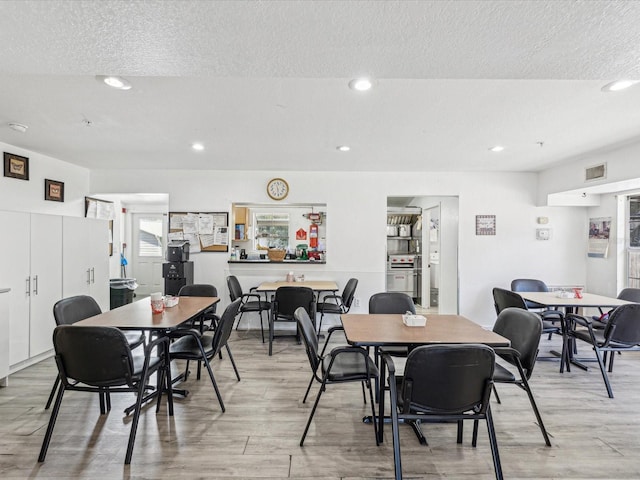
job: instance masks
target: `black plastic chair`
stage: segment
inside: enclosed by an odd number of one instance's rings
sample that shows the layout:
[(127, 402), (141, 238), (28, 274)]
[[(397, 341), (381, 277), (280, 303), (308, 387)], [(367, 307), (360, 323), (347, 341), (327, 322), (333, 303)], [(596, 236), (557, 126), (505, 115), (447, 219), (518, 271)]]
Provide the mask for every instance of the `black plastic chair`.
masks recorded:
[[(99, 305), (91, 296), (83, 295), (78, 295), (60, 300), (54, 304), (53, 309), (54, 320), (58, 326), (63, 325), (71, 325), (79, 321), (101, 314), (102, 312)], [(137, 347), (143, 345), (146, 339), (144, 333), (137, 331), (128, 331), (124, 333), (129, 345), (132, 349)], [(54, 397), (60, 382), (59, 377), (56, 378), (44, 409), (49, 409)], [(109, 404), (108, 391), (105, 395), (107, 404)], [(101, 394), (101, 405), (104, 400)], [(100, 412), (104, 413), (102, 408)]]
[(476, 344), (470, 345), (460, 344), (458, 345), (426, 345), (415, 348), (408, 355), (404, 370), (404, 375), (401, 382), (396, 382), (395, 367), (391, 356), (383, 352), (382, 357), (388, 369), (391, 394), (391, 409), (395, 473), (395, 479), (402, 479), (399, 425), (400, 421), (423, 422), (458, 422), (458, 427), (463, 420), (486, 420), (496, 479), (503, 479), (497, 442), (489, 402), (493, 380), (495, 361), (494, 350), (487, 346)]
[[(183, 327), (190, 328), (198, 328), (202, 334), (208, 330), (214, 330), (220, 319), (216, 313), (217, 309), (217, 303), (206, 310), (200, 315), (185, 323)], [(210, 297), (217, 297), (218, 293), (215, 286), (208, 284), (194, 284), (181, 287), (178, 293), (178, 297), (187, 296)], [(198, 362), (196, 378), (199, 380), (201, 377), (201, 361)], [(189, 374), (189, 360), (187, 359), (184, 379), (186, 380)], [(220, 358), (222, 358), (222, 353), (220, 352)]]
[[(178, 297), (186, 296), (209, 297), (218, 297), (217, 287), (209, 284), (192, 284), (182, 286), (178, 293)], [(216, 303), (199, 316), (193, 319), (189, 323), (189, 325), (194, 326), (198, 323), (198, 328), (203, 332), (206, 330), (213, 330), (219, 320), (219, 316), (216, 315), (217, 305)]]
[[(183, 330), (179, 329), (168, 334), (175, 340), (170, 346), (170, 354), (171, 360), (177, 359), (199, 361), (203, 362), (208, 372), (222, 411), (226, 410), (209, 361), (219, 353), (222, 347), (227, 347), (228, 354), (238, 381), (240, 381), (240, 377), (228, 344), (228, 340), (242, 300), (237, 299), (226, 307), (216, 329), (212, 332), (201, 333), (195, 329)], [(173, 384), (185, 379), (186, 375), (182, 374), (176, 378), (171, 380)]]
[[(60, 379), (60, 384), (38, 460), (44, 462), (64, 394), (67, 390), (99, 393), (101, 397), (106, 393), (135, 392), (137, 396), (124, 464), (129, 464), (131, 460), (144, 392), (151, 374), (158, 372), (156, 413), (160, 407), (161, 393), (170, 380), (169, 362), (164, 359), (165, 348), (160, 344), (168, 342), (168, 337), (159, 337), (146, 345), (144, 357), (132, 355), (128, 342), (123, 332), (113, 327), (102, 327), (63, 325), (56, 327), (53, 334), (55, 357)], [(170, 396), (167, 401), (173, 402)]]
[[(617, 297), (619, 299), (624, 300), (635, 303), (640, 303), (640, 288), (626, 288), (621, 290)], [(604, 329), (608, 320), (608, 318), (613, 309), (605, 313), (601, 308), (599, 308), (600, 314), (599, 316), (592, 316), (592, 324), (593, 328), (598, 329)]]
[[(524, 310), (528, 310), (527, 304), (523, 298), (518, 293), (497, 287), (492, 290), (495, 309), (498, 315), (506, 308), (519, 308)], [(555, 334), (562, 335), (562, 324), (564, 321), (564, 316), (562, 312), (555, 310), (548, 310), (539, 313), (542, 320), (542, 334), (549, 335)], [(539, 360), (557, 360), (557, 357), (540, 357)], [(563, 351), (566, 346), (566, 341), (563, 334)], [(557, 321), (561, 323), (558, 325), (554, 324)]]
[(338, 315), (348, 313), (353, 302), (358, 281), (355, 277), (348, 280), (348, 281), (341, 295), (333, 294), (326, 295), (322, 298), (322, 302), (318, 301), (317, 306), (317, 310), (321, 315), (317, 331), (320, 335), (323, 318), (325, 314), (336, 314)]
[[(271, 314), (269, 322), (269, 355), (272, 356), (272, 346), (275, 336), (275, 322), (289, 322), (297, 323), (294, 314), (298, 307), (303, 307), (307, 312), (311, 318), (315, 318), (315, 295), (311, 288), (300, 286), (284, 286), (278, 288), (272, 298), (271, 305)], [(300, 334), (296, 325), (296, 331), (295, 336), (300, 342)]]
[[(551, 446), (550, 440), (535, 401), (529, 383), (535, 364), (538, 352), (538, 348), (542, 332), (542, 321), (538, 314), (521, 309), (512, 307), (503, 309), (498, 316), (493, 328), (494, 332), (510, 340), (511, 347), (495, 347), (494, 350), (499, 357), (517, 368), (518, 378), (508, 369), (497, 363), (494, 372), (494, 391), (497, 402), (501, 403), (495, 384), (502, 383), (514, 384), (523, 389), (527, 394), (546, 445)], [(473, 441), (475, 445), (477, 435), (477, 422), (474, 427)]]
[(325, 350), (331, 335), (334, 331), (342, 330), (342, 327), (333, 327), (329, 329), (328, 337), (322, 352), (318, 354), (319, 346), (318, 337), (308, 313), (303, 307), (299, 307), (294, 311), (294, 316), (305, 343), (306, 351), (312, 372), (312, 376), (302, 402), (305, 403), (314, 380), (320, 382), (321, 384), (303, 434), (300, 441), (302, 447), (321, 396), (329, 383), (361, 382), (363, 386), (363, 397), (366, 404), (366, 398), (364, 386), (368, 387), (372, 414), (372, 422), (374, 426), (374, 434), (378, 446), (378, 438), (376, 426), (376, 420), (371, 380), (378, 377), (378, 371), (365, 349), (358, 347), (345, 346), (333, 348), (325, 357)]
[[(544, 305), (524, 299), (528, 310), (532, 310), (541, 315), (543, 322), (547, 322), (547, 331), (543, 333), (548, 333), (550, 341), (552, 333), (560, 333), (552, 330), (555, 328), (560, 328), (560, 324), (563, 320), (563, 313), (556, 309), (550, 309)], [(511, 283), (511, 290), (514, 292), (547, 292), (550, 290), (544, 281), (535, 279), (514, 279)], [(558, 322), (558, 327), (554, 324)]]
[[(593, 347), (609, 397), (614, 398), (611, 385), (608, 377), (602, 353), (610, 352), (608, 370), (610, 374), (613, 370), (614, 352), (629, 351), (635, 351), (640, 350), (640, 304), (626, 304), (618, 307), (612, 311), (604, 329), (594, 329), (591, 320), (575, 314), (567, 314), (568, 336), (588, 343)], [(566, 361), (567, 369), (570, 372), (570, 362)], [(575, 328), (580, 326), (585, 328)]]
[[(254, 312), (258, 313), (260, 317), (261, 327), (262, 342), (265, 343), (264, 333), (263, 312), (269, 312), (271, 309), (271, 303), (262, 299), (260, 294), (252, 292), (255, 288), (255, 287), (251, 289), (251, 293), (244, 293), (240, 284), (236, 276), (227, 276), (227, 283), (230, 295), (230, 298), (232, 302), (239, 298), (241, 299), (240, 314), (236, 327), (237, 330), (244, 313), (250, 312)], [(266, 317), (270, 317), (268, 313)]]

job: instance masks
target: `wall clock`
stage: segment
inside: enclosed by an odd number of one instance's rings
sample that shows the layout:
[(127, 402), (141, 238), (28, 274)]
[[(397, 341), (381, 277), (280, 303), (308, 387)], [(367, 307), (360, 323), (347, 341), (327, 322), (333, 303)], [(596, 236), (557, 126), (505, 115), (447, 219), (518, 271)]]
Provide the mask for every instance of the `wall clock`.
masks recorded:
[(288, 196), (289, 190), (289, 185), (284, 179), (280, 178), (274, 178), (269, 181), (267, 187), (267, 192), (270, 198), (274, 200), (282, 200)]

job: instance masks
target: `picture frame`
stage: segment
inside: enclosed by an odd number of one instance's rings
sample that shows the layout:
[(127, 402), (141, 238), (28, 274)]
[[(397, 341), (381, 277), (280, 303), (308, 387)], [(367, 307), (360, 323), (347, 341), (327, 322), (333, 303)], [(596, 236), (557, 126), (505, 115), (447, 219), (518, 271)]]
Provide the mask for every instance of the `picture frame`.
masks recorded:
[(476, 235), (483, 236), (492, 235), (496, 235), (496, 215), (476, 215)]
[(4, 153), (4, 176), (29, 181), (29, 158), (5, 152)]
[(45, 179), (45, 200), (52, 201), (60, 202), (64, 202), (64, 183), (56, 180)]

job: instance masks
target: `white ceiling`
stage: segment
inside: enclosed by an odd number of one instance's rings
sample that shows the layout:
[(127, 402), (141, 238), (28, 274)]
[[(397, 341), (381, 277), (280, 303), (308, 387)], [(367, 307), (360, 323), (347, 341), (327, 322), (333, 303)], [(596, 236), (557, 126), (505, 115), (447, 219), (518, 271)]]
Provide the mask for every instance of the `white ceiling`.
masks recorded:
[[(640, 1), (185, 1), (5, 1), (0, 4), (0, 141), (92, 168), (160, 168), (244, 170), (455, 171), (497, 170), (534, 171), (608, 146), (640, 140), (640, 85), (618, 93), (601, 93), (600, 86), (619, 78), (640, 79)], [(108, 89), (94, 78), (106, 74), (125, 76), (134, 86), (129, 92)], [(374, 77), (374, 88), (365, 94), (348, 89), (348, 80), (364, 74)], [(24, 134), (9, 129), (8, 121), (30, 126)], [(204, 153), (189, 149), (195, 140), (205, 144)], [(497, 143), (507, 147), (500, 155), (487, 150)], [(347, 144), (353, 149), (347, 153), (337, 152), (336, 146)]]

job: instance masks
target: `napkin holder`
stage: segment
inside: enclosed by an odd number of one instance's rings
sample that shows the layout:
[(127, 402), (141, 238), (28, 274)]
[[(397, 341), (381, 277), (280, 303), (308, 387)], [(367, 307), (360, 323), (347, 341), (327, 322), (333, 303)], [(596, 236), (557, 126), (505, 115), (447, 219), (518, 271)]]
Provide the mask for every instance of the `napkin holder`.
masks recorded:
[(164, 300), (165, 306), (165, 307), (169, 308), (175, 306), (179, 303), (179, 297), (175, 296), (165, 296)]
[(426, 325), (426, 317), (422, 315), (410, 314), (404, 314), (402, 315), (404, 325), (411, 327), (422, 327)]

